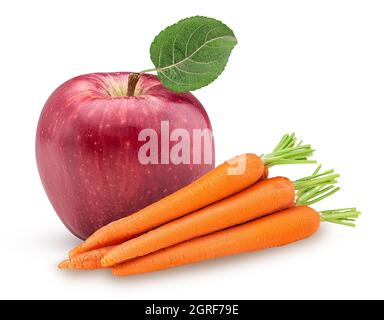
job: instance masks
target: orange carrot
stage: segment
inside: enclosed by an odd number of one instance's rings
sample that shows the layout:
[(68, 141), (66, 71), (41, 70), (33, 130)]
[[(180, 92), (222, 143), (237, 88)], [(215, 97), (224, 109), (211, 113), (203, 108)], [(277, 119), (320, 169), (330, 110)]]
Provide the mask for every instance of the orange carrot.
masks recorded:
[(247, 223), (198, 238), (167, 248), (134, 260), (126, 262), (113, 268), (113, 274), (119, 276), (136, 274), (160, 270), (220, 257), (246, 252), (255, 251), (271, 247), (284, 245), (308, 237), (317, 231), (320, 222), (319, 215), (312, 209), (308, 207), (294, 207)]
[(260, 157), (254, 154), (247, 154), (239, 156), (218, 166), (210, 172), (185, 187), (139, 211), (134, 214), (113, 222), (95, 232), (83, 243), (69, 252), (70, 257), (94, 249), (122, 242), (134, 237), (138, 234), (151, 230), (170, 221), (174, 220), (204, 207), (238, 192), (257, 182), (265, 173), (265, 166), (270, 167), (274, 165), (296, 163), (314, 163), (306, 158), (312, 155), (313, 151), (309, 145), (296, 144), (296, 138), (293, 134), (284, 136), (272, 153)]
[(101, 259), (115, 246), (109, 246), (89, 251), (75, 256), (67, 260), (65, 260), (59, 264), (59, 269), (70, 269), (91, 270), (103, 268), (101, 265)]
[(259, 182), (240, 192), (176, 220), (168, 223), (131, 240), (124, 242), (108, 252), (101, 262), (102, 266), (109, 267), (127, 260), (142, 256), (161, 249), (198, 237), (255, 219), (271, 213), (291, 207), (295, 206), (295, 188), (300, 196), (297, 200), (296, 204), (306, 204), (314, 199), (312, 193), (303, 200), (303, 195), (307, 194), (308, 187), (312, 190), (314, 185), (322, 184), (322, 189), (315, 192), (315, 199), (326, 194), (322, 190), (330, 194), (328, 184), (336, 182), (335, 178), (339, 176), (331, 170), (324, 176), (322, 172), (319, 177), (318, 172), (314, 175), (298, 180), (298, 182), (292, 182), (288, 179), (283, 177), (276, 177)]
[(127, 241), (108, 252), (101, 262), (102, 266), (109, 267), (122, 262), (126, 260), (135, 258), (176, 244), (185, 241), (255, 219), (264, 215), (294, 206), (295, 202), (295, 188), (291, 181), (283, 177), (275, 177), (257, 183), (246, 189), (223, 200), (217, 202), (183, 217), (168, 223), (144, 234), (134, 239)]
[(253, 221), (191, 240), (182, 243), (121, 264), (112, 268), (114, 275), (121, 276), (137, 274), (161, 270), (183, 265), (226, 256), (236, 254), (261, 250), (267, 248), (285, 245), (308, 237), (315, 233), (318, 230), (320, 221), (326, 221), (340, 223), (347, 221), (347, 225), (359, 215), (355, 208), (347, 209), (334, 210), (323, 213), (319, 213), (307, 206), (300, 206), (287, 209)]

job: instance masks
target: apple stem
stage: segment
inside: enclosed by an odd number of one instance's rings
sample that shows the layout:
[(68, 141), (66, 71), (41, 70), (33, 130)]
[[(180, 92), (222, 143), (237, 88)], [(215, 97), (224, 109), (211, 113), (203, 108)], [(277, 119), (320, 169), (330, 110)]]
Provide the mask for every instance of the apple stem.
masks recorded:
[(128, 84), (127, 95), (130, 96), (135, 96), (135, 92), (136, 86), (140, 77), (140, 74), (138, 73), (130, 73), (128, 77)]

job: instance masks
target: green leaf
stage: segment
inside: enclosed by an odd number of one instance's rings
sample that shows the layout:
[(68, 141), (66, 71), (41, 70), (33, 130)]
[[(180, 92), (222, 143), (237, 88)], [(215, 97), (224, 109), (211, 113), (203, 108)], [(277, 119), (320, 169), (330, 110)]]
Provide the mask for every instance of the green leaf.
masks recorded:
[(236, 37), (231, 29), (221, 22), (212, 18), (198, 16), (184, 19), (162, 31), (154, 40), (151, 45), (150, 51), (151, 59), (155, 66), (159, 78), (163, 85), (176, 92), (185, 92), (195, 90), (207, 85), (216, 79), (223, 71), (233, 48), (237, 43)]

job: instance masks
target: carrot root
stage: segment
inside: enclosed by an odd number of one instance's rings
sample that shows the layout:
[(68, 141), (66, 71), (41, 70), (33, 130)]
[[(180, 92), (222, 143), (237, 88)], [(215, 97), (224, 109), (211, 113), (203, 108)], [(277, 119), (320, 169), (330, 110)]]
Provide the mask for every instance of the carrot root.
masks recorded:
[(279, 212), (244, 224), (181, 243), (177, 245), (164, 249), (134, 260), (126, 262), (114, 267), (112, 271), (114, 275), (121, 276), (136, 274), (161, 270), (183, 265), (240, 253), (261, 250), (267, 248), (284, 245), (303, 239), (310, 236), (316, 232), (319, 228), (320, 218), (318, 213), (309, 207), (302, 206), (284, 210)]
[(68, 259), (66, 260), (65, 260), (60, 263), (59, 263), (58, 267), (61, 269), (68, 269), (70, 265), (70, 260)]
[(91, 270), (103, 268), (101, 264), (102, 259), (108, 252), (114, 248), (114, 246), (109, 246), (101, 248), (92, 250), (75, 256), (69, 259), (63, 261), (57, 266), (61, 269), (68, 269), (87, 270)]
[(144, 234), (136, 238), (123, 243), (117, 246), (106, 254), (100, 264), (105, 267), (110, 267), (123, 261), (145, 255), (150, 253), (188, 240), (227, 228), (294, 206), (295, 194), (294, 186), (290, 180), (284, 177), (275, 177), (257, 183), (242, 191), (227, 198), (176, 220), (168, 223)]

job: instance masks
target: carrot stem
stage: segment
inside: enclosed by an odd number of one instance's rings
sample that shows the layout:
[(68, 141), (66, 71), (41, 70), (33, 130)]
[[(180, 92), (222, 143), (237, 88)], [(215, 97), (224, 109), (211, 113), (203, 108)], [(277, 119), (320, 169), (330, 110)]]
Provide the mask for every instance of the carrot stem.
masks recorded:
[(312, 156), (314, 151), (310, 144), (302, 145), (302, 140), (297, 144), (297, 139), (294, 133), (290, 134), (285, 134), (272, 152), (268, 154), (262, 156), (263, 161), (266, 166), (271, 167), (275, 165), (294, 164), (301, 164), (316, 163), (316, 160), (308, 160), (308, 157)]
[(321, 221), (339, 224), (352, 227), (355, 227), (355, 223), (354, 223), (356, 220), (360, 215), (362, 213), (355, 208), (342, 208), (344, 209), (340, 209), (328, 210), (319, 212)]
[(316, 169), (312, 175), (296, 180), (294, 184), (296, 191), (296, 205), (304, 205), (308, 206), (318, 202), (330, 196), (340, 190), (340, 188), (334, 185), (339, 181), (335, 180), (341, 175), (334, 173), (334, 170), (329, 170), (319, 173), (321, 166), (320, 164)]
[(316, 169), (312, 175), (305, 177), (301, 178), (295, 181), (304, 181), (309, 180), (315, 178), (321, 177), (327, 175), (331, 173), (334, 173), (334, 171), (333, 169), (329, 170), (319, 173), (320, 169), (321, 169), (322, 165), (319, 165)]
[(286, 148), (290, 146), (292, 146), (292, 141), (294, 137), (295, 134), (293, 133), (290, 135), (286, 134), (282, 137), (280, 141), (273, 151), (278, 151), (282, 149)]
[(321, 190), (320, 193), (323, 193), (325, 194), (321, 194), (323, 195), (317, 197), (312, 200), (310, 200), (306, 201), (307, 205), (311, 205), (320, 201), (326, 198), (327, 198), (340, 190), (340, 187), (331, 186), (331, 188), (332, 190), (328, 192), (328, 193), (324, 193), (324, 191), (325, 190)]

